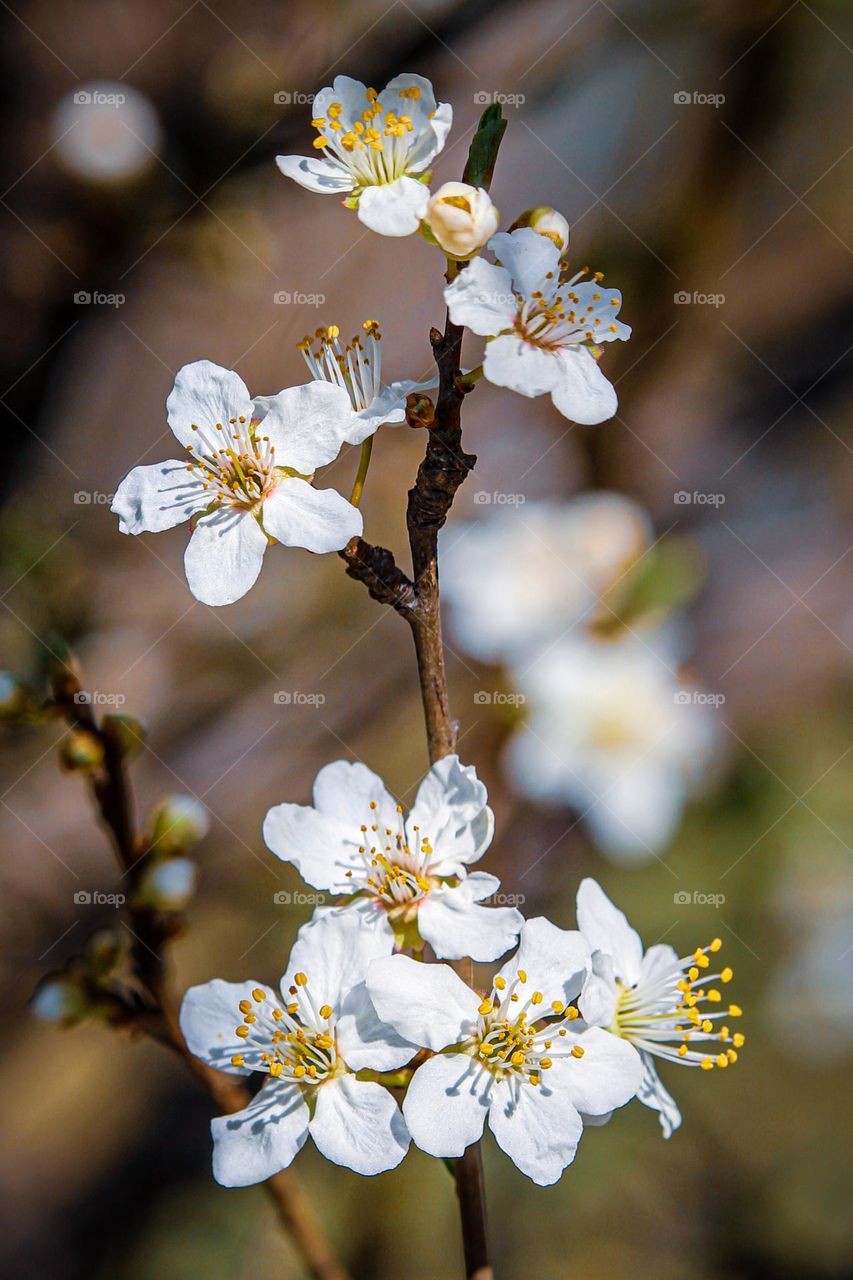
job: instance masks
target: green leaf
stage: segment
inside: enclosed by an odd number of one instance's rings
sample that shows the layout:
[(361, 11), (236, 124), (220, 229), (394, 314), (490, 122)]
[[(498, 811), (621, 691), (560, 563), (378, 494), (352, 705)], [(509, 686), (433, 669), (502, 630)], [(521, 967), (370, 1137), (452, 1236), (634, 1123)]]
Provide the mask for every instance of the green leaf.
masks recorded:
[(500, 104), (492, 104), (483, 112), (477, 129), (472, 140), (463, 175), (463, 181), (474, 186), (489, 189), (492, 179), (498, 151), (508, 122), (502, 117), (502, 109)]

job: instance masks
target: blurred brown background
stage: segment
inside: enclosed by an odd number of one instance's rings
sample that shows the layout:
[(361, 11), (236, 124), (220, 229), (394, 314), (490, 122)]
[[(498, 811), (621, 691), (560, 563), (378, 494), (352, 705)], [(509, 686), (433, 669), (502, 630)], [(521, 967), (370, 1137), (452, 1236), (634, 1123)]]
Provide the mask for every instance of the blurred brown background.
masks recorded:
[[(408, 631), (346, 578), (338, 558), (276, 550), (246, 599), (218, 612), (194, 602), (181, 574), (186, 532), (120, 538), (108, 499), (128, 467), (170, 455), (163, 403), (178, 366), (203, 356), (238, 370), (252, 389), (268, 393), (305, 379), (295, 341), (324, 322), (353, 334), (366, 316), (382, 320), (387, 375), (418, 377), (429, 369), (428, 326), (442, 319), (440, 258), (420, 240), (381, 240), (338, 206), (283, 180), (273, 155), (310, 149), (308, 96), (341, 71), (378, 86), (402, 70), (426, 74), (456, 116), (435, 180), (458, 178), (484, 95), (515, 95), (492, 194), (507, 224), (527, 205), (552, 202), (572, 222), (573, 255), (622, 288), (633, 340), (604, 359), (621, 397), (618, 419), (596, 430), (573, 429), (544, 399), (529, 402), (481, 384), (466, 403), (466, 443), (481, 459), (453, 514), (472, 514), (475, 488), (556, 497), (598, 485), (623, 489), (651, 509), (659, 534), (692, 534), (705, 556), (707, 584), (691, 615), (696, 670), (720, 692), (730, 762), (715, 792), (693, 808), (664, 861), (622, 872), (608, 866), (565, 812), (539, 812), (509, 797), (495, 763), (507, 729), (494, 709), (473, 703), (483, 676), (463, 654), (448, 659), (464, 754), (488, 780), (501, 832), (490, 865), (515, 892), (528, 866), (526, 911), (572, 925), (574, 889), (583, 873), (599, 875), (650, 943), (664, 935), (683, 951), (722, 933), (749, 1039), (734, 1072), (663, 1072), (685, 1115), (684, 1127), (666, 1144), (651, 1113), (636, 1105), (585, 1137), (576, 1165), (550, 1190), (535, 1189), (486, 1141), (486, 1166), (498, 1276), (577, 1274), (592, 1278), (843, 1277), (853, 1270), (844, 1108), (851, 1041), (851, 890), (844, 838), (849, 756), (849, 410), (851, 279), (850, 7), (844, 2), (561, 0), (377, 4), (15, 0), (5, 6), (2, 401), (8, 436), (0, 529), (2, 665), (37, 684), (54, 632), (73, 644), (91, 688), (120, 696), (150, 726), (149, 748), (133, 768), (141, 813), (172, 790), (202, 795), (213, 816), (190, 933), (174, 952), (179, 987), (214, 976), (275, 980), (308, 909), (273, 901), (301, 882), (264, 851), (259, 823), (272, 802), (308, 799), (311, 777), (327, 759), (362, 757), (409, 800), (426, 761)], [(7, 1151), (0, 1173), (0, 1266), (7, 1275), (165, 1280), (301, 1275), (261, 1190), (220, 1191), (209, 1176), (208, 1101), (165, 1053), (89, 1024), (65, 1034), (34, 1024), (24, 1007), (37, 978), (72, 954), (111, 911), (75, 903), (75, 892), (118, 889), (109, 851), (79, 782), (56, 773), (56, 724), (4, 736), (2, 990), (6, 1027), (0, 1069)], [(456, 1274), (460, 1259), (452, 1187), (444, 1168), (413, 1150), (400, 1172), (366, 1182), (305, 1150), (297, 1164), (356, 1277), (421, 1280)], [(94, 181), (62, 107), (95, 80), (133, 86), (157, 115), (135, 105), (142, 167), (125, 181)], [(378, 439), (365, 508), (368, 536), (402, 550), (404, 495), (423, 446), (417, 432), (387, 429)], [(674, 906), (677, 887), (725, 895), (724, 906)], [(346, 490), (357, 462), (350, 452), (328, 469), (326, 481)], [(676, 490), (724, 494), (722, 506), (674, 504)], [(279, 293), (324, 295), (321, 307), (274, 301)], [(276, 703), (277, 690), (315, 695), (315, 703)], [(112, 302), (74, 302), (78, 293), (121, 296)]]

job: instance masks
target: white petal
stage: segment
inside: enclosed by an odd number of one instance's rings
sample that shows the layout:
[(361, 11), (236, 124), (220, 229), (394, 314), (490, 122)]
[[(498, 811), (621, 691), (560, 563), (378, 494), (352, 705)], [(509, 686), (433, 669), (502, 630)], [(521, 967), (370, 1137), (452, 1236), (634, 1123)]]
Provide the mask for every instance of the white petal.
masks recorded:
[(250, 981), (235, 983), (215, 979), (210, 982), (192, 987), (185, 993), (180, 1010), (180, 1028), (189, 1049), (199, 1059), (209, 1065), (236, 1074), (250, 1074), (252, 1065), (241, 1069), (231, 1065), (232, 1056), (247, 1053), (247, 1043), (235, 1035), (235, 1028), (244, 1021), (238, 1006), (242, 1000), (252, 1000), (252, 993), (260, 984)]
[(409, 1146), (409, 1136), (404, 1119), (394, 1098), (387, 1090), (377, 1083), (357, 1081), (351, 1074), (327, 1082), (318, 1088), (315, 1112), (310, 1123), (310, 1133), (318, 1149), (329, 1160), (363, 1175), (372, 1176), (396, 1167), (406, 1154)]
[[(406, 1041), (389, 1025), (381, 1021), (369, 996), (365, 982), (361, 982), (350, 991), (342, 1003), (335, 1027), (336, 1040), (340, 1053), (351, 1070), (358, 1071), (366, 1068), (378, 1071), (391, 1071), (408, 1063), (416, 1054), (418, 1048)], [(390, 927), (387, 949), (389, 955), (395, 944)]]
[(320, 156), (276, 156), (276, 164), (282, 173), (310, 191), (329, 194), (346, 193), (352, 190), (355, 184), (351, 173), (336, 160)]
[(414, 1073), (403, 1104), (403, 1111), (412, 1139), (420, 1149), (436, 1157), (460, 1157), (466, 1148), (481, 1137), (489, 1105), (489, 1084), (493, 1078), (466, 1055), (449, 1054), (432, 1057)]
[(413, 178), (403, 176), (388, 184), (367, 187), (360, 196), (358, 208), (358, 217), (363, 224), (377, 233), (392, 237), (401, 237), (414, 233), (425, 215), (429, 198), (428, 188), (422, 183)]
[(493, 336), (511, 327), (515, 320), (517, 304), (509, 272), (477, 256), (444, 291), (444, 297), (453, 323), (467, 327), (474, 333), (483, 336)]
[(267, 541), (262, 529), (251, 513), (236, 513), (227, 509), (222, 509), (200, 519), (193, 533), (185, 553), (184, 562), (188, 583), (193, 594), (203, 603), (215, 606), (230, 604), (244, 596), (254, 584), (260, 572)]
[(328, 108), (331, 103), (339, 103), (342, 109), (339, 120), (345, 130), (353, 121), (361, 119), (361, 113), (368, 105), (368, 101), (365, 84), (349, 76), (341, 74), (336, 76), (331, 87), (325, 87), (316, 94), (312, 106), (312, 118), (323, 118), (328, 116)]
[(411, 1043), (438, 1051), (457, 1043), (473, 1033), (478, 1019), (479, 997), (447, 965), (418, 962), (400, 954), (372, 962), (366, 977), (367, 988), (380, 1019), (394, 1027), (403, 1038)]
[(613, 386), (601, 372), (597, 362), (587, 349), (580, 347), (564, 348), (559, 354), (560, 376), (552, 391), (552, 400), (556, 408), (567, 418), (579, 424), (594, 425), (614, 417), (618, 406), (618, 400)]
[(458, 959), (468, 955), (476, 961), (492, 961), (506, 953), (515, 943), (524, 921), (522, 914), (513, 907), (485, 907), (476, 905), (477, 895), (484, 890), (480, 880), (491, 882), (485, 891), (490, 894), (499, 884), (494, 877), (474, 874), (455, 887), (441, 887), (430, 892), (418, 911), (419, 934), (431, 945), (438, 959)]
[(328, 553), (342, 549), (352, 537), (361, 535), (364, 526), (361, 512), (334, 489), (316, 489), (304, 479), (286, 476), (262, 505), (262, 517), (265, 531), (285, 546), (299, 546), (316, 553)]
[(648, 948), (643, 958), (641, 965), (641, 978), (644, 982), (657, 980), (667, 975), (672, 976), (673, 980), (677, 980), (675, 971), (678, 970), (677, 978), (682, 977), (677, 954), (674, 948), (668, 944), (656, 944)]
[(592, 954), (591, 970), (586, 979), (578, 1003), (578, 1008), (585, 1022), (591, 1026), (611, 1027), (618, 1000), (618, 991), (615, 980), (612, 956), (596, 949)]
[(549, 1185), (557, 1181), (566, 1167), (573, 1161), (583, 1129), (581, 1118), (563, 1093), (551, 1087), (551, 1081), (544, 1078), (540, 1085), (504, 1082), (495, 1086), (493, 1102), (489, 1114), (489, 1125), (499, 1145), (521, 1171), (539, 1185)]
[(178, 372), (173, 389), (166, 401), (168, 423), (176, 437), (184, 446), (193, 445), (197, 452), (207, 452), (199, 441), (199, 432), (192, 429), (194, 425), (204, 431), (209, 442), (214, 437), (216, 424), (227, 424), (230, 418), (245, 417), (248, 422), (252, 415), (252, 401), (246, 386), (238, 374), (205, 360), (183, 366)]
[(118, 487), (110, 510), (119, 516), (119, 531), (126, 534), (164, 531), (188, 519), (208, 505), (209, 497), (200, 483), (188, 469), (188, 460), (169, 460), (161, 463), (137, 467), (130, 471)]
[(528, 397), (534, 397), (553, 390), (557, 386), (562, 374), (559, 354), (536, 346), (514, 334), (498, 336), (486, 344), (484, 360), (484, 375), (494, 385), (508, 388)]
[(379, 931), (365, 928), (357, 912), (336, 909), (318, 915), (300, 929), (281, 982), (282, 994), (286, 993), (294, 983), (294, 975), (300, 971), (308, 977), (307, 993), (317, 1010), (327, 1003), (338, 1014), (349, 992), (364, 981), (372, 961), (378, 957), (387, 957), (393, 943), (389, 936)]
[(566, 1004), (579, 993), (590, 964), (590, 950), (579, 932), (562, 930), (543, 917), (527, 920), (521, 932), (519, 950), (501, 967), (500, 974), (509, 985), (514, 982), (519, 968), (526, 974), (526, 981), (517, 987), (520, 1000), (525, 1001), (535, 990), (543, 994), (542, 1007), (546, 1009), (556, 1001)]
[(577, 896), (577, 917), (579, 928), (593, 951), (600, 951), (613, 957), (615, 976), (630, 986), (636, 984), (640, 978), (643, 949), (639, 934), (632, 928), (623, 912), (616, 908), (595, 880), (586, 877), (581, 883)]
[(323, 381), (314, 382), (286, 389), (273, 396), (256, 399), (255, 404), (264, 410), (259, 436), (268, 436), (275, 451), (275, 466), (291, 468), (306, 476), (313, 474), (316, 469), (333, 461), (338, 455), (352, 428), (353, 410), (348, 394), (343, 388)]
[(643, 1066), (643, 1074), (637, 1097), (640, 1102), (659, 1113), (659, 1118), (664, 1137), (668, 1139), (682, 1123), (681, 1112), (674, 1100), (662, 1084), (652, 1057), (644, 1051), (641, 1055)]
[[(312, 807), (286, 803), (270, 808), (264, 820), (263, 833), (266, 846), (283, 861), (292, 863), (306, 882), (315, 888), (336, 893), (353, 893), (363, 878), (364, 861), (353, 838), (353, 829), (335, 818), (319, 813)], [(357, 880), (347, 875), (348, 870), (357, 874)]]
[(221, 1186), (234, 1187), (250, 1186), (266, 1180), (289, 1165), (304, 1143), (308, 1134), (309, 1111), (299, 1086), (274, 1084), (265, 1085), (245, 1109), (232, 1115), (215, 1118), (210, 1124), (214, 1142), (213, 1171), (216, 1180)]
[(420, 785), (415, 801), (406, 823), (408, 842), (414, 848), (424, 836), (429, 838), (434, 854), (430, 862), (430, 871), (438, 876), (459, 874), (465, 866), (478, 860), (491, 842), (494, 829), (494, 817), (487, 804), (487, 792), (472, 766), (463, 766), (456, 755), (449, 755), (433, 765)]
[[(338, 818), (352, 827), (354, 834), (360, 830), (360, 826), (374, 821), (379, 825), (395, 827), (398, 820), (396, 800), (391, 796), (380, 777), (361, 762), (351, 762), (340, 760), (324, 766), (317, 775), (313, 787), (314, 805), (321, 813)], [(371, 803), (377, 806), (371, 819)]]
[(383, 425), (398, 424), (405, 420), (405, 394), (401, 395), (390, 387), (383, 387), (368, 407), (351, 416), (346, 443), (359, 444), (372, 435)]
[(547, 297), (553, 294), (558, 284), (560, 252), (553, 241), (530, 228), (522, 228), (510, 233), (500, 232), (493, 236), (488, 245), (499, 262), (509, 271), (517, 292), (528, 298), (535, 291), (539, 290)]
[(580, 1046), (584, 1051), (583, 1057), (578, 1059), (570, 1056), (560, 1059), (547, 1074), (550, 1083), (552, 1072), (555, 1087), (568, 1094), (577, 1110), (591, 1116), (608, 1113), (624, 1105), (637, 1094), (643, 1075), (643, 1066), (639, 1053), (629, 1042), (599, 1027), (594, 1027), (576, 1032), (570, 1026), (561, 1044), (560, 1052), (570, 1053), (573, 1046)]

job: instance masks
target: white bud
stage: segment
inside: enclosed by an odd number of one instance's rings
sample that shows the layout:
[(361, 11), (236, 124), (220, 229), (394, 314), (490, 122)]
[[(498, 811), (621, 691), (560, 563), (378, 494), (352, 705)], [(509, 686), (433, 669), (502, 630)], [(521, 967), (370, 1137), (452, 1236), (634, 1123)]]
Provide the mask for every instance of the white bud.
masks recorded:
[(70, 1024), (78, 1020), (84, 1015), (86, 1008), (85, 998), (78, 984), (72, 978), (56, 975), (44, 979), (31, 998), (30, 1007), (34, 1015), (41, 1020), (49, 1023)]
[(154, 865), (145, 876), (135, 900), (138, 905), (145, 905), (161, 911), (179, 911), (185, 908), (192, 898), (195, 886), (196, 868), (190, 860), (185, 858), (174, 858)]
[(530, 227), (538, 233), (552, 240), (563, 255), (568, 247), (570, 230), (568, 222), (564, 216), (550, 206), (540, 206), (525, 211), (514, 223), (511, 230), (515, 230), (524, 227)]
[(436, 241), (449, 257), (460, 260), (467, 260), (476, 254), (497, 231), (499, 224), (499, 213), (486, 190), (460, 182), (450, 181), (441, 186), (430, 199), (425, 220)]

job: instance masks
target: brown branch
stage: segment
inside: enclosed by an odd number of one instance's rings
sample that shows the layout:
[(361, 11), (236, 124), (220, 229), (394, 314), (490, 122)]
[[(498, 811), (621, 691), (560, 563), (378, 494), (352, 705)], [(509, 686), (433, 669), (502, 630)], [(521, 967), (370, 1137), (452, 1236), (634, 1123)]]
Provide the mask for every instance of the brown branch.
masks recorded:
[(371, 597), (378, 602), (390, 606), (407, 617), (416, 606), (417, 600), (414, 584), (396, 564), (393, 554), (385, 548), (370, 544), (360, 538), (353, 538), (339, 554), (346, 564), (348, 576), (364, 583)]

